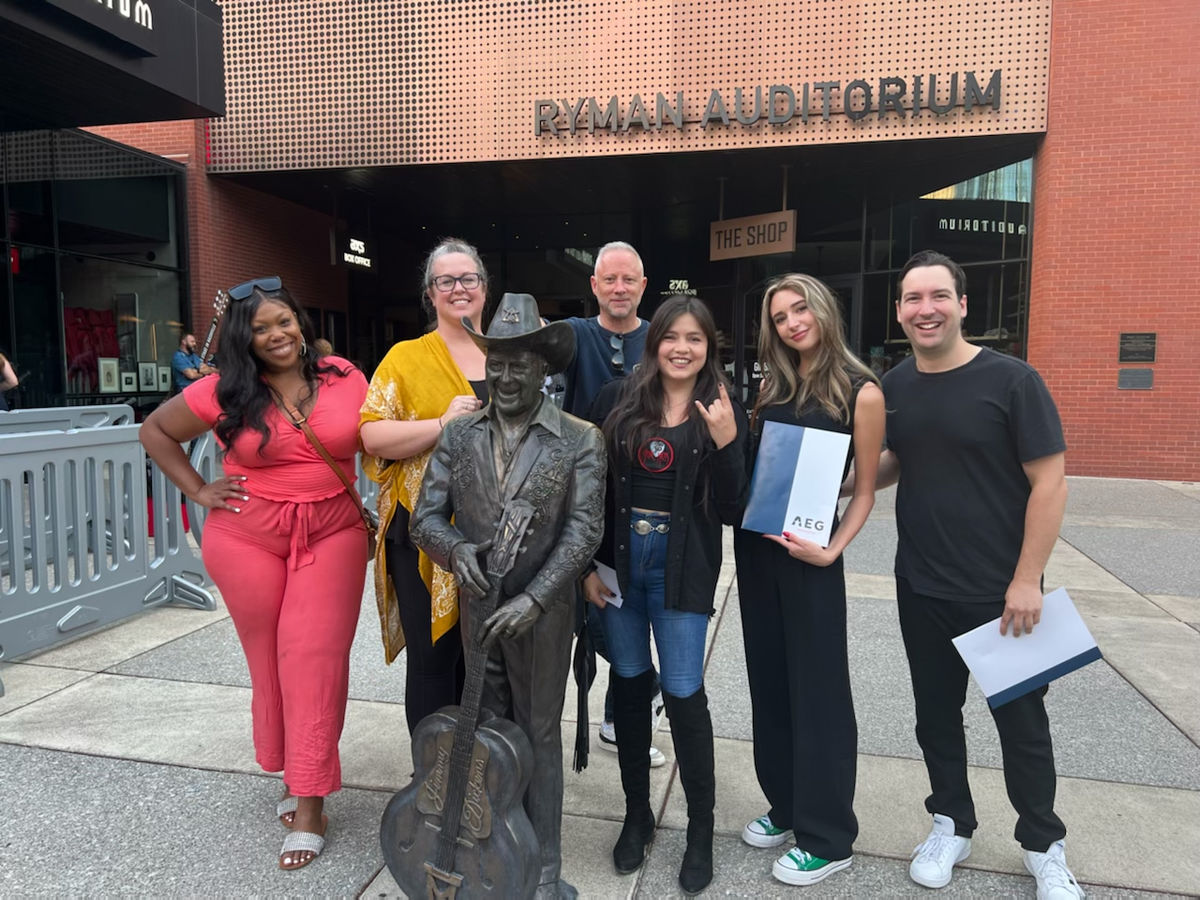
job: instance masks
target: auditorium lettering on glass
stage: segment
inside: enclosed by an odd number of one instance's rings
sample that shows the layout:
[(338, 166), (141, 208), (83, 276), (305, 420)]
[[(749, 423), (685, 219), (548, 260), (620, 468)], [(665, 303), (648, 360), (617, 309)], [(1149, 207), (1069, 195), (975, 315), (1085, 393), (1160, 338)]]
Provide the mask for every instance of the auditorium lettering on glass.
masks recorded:
[(1031, 239), (1032, 160), (1025, 159), (911, 199), (893, 203), (868, 215), (866, 230), (864, 292), (867, 309), (889, 309), (888, 316), (866, 321), (863, 341), (875, 369), (885, 369), (908, 353), (908, 343), (893, 314), (899, 270), (913, 253), (929, 248), (944, 253), (963, 265), (967, 280), (968, 311), (963, 330), (969, 341), (1024, 357), (1029, 293), (1029, 262)]

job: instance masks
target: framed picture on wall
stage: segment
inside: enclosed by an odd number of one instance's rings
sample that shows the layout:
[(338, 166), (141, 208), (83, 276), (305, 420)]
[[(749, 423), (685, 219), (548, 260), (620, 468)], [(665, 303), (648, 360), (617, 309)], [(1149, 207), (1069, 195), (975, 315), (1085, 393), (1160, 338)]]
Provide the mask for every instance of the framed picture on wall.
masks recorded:
[(108, 358), (98, 358), (99, 393), (116, 393), (120, 388), (118, 359), (114, 357)]
[(122, 392), (135, 392), (137, 389), (137, 377), (136, 373), (130, 372), (122, 372), (120, 375), (120, 388)]
[(168, 366), (159, 366), (157, 370), (158, 374), (158, 390), (164, 392), (170, 392), (172, 380), (171, 378), (171, 368)]
[(144, 391), (156, 391), (158, 383), (156, 363), (150, 362), (140, 362), (138, 366), (139, 379), (138, 377), (139, 390)]

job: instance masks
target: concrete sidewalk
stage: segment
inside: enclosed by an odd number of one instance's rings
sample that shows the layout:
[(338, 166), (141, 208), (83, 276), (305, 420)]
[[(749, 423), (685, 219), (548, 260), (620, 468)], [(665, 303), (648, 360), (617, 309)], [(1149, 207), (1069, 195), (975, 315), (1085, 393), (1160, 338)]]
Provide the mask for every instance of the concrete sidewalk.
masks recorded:
[[(276, 862), (284, 832), (273, 815), (280, 782), (257, 769), (251, 747), (248, 675), (228, 614), (163, 608), (94, 636), (0, 667), (7, 694), (0, 703), (0, 896), (399, 896), (378, 846), (379, 817), (386, 802), (409, 778), (411, 762), (403, 711), (403, 658), (389, 669), (383, 665), (372, 595), (368, 590), (351, 661), (351, 699), (341, 746), (345, 788), (326, 803), (331, 822), (325, 855), (304, 870), (281, 873)], [(1060, 776), (1058, 809), (1068, 825), (1068, 862), (1093, 897), (1195, 895), (1200, 888), (1200, 485), (1073, 478), (1066, 522), (1047, 574), (1047, 587), (1066, 586), (1100, 645), (1105, 659), (1055, 682), (1048, 697)], [(922, 803), (928, 786), (913, 731), (911, 691), (896, 619), (891, 569), (894, 550), (893, 492), (887, 491), (847, 555), (850, 649), (859, 731), (857, 811), (861, 828), (853, 867), (809, 889), (785, 888), (769, 876), (777, 851), (750, 849), (739, 840), (743, 824), (767, 810), (754, 775), (748, 699), (731, 552), (719, 586), (707, 678), (717, 738), (717, 874), (706, 896), (934, 896), (907, 879), (908, 855), (929, 829)], [(674, 897), (687, 817), (666, 725), (655, 739), (672, 764), (652, 772), (652, 793), (661, 821), (646, 867), (633, 876), (615, 876), (609, 854), (624, 810), (615, 755), (599, 749), (594, 735), (606, 680), (603, 672), (590, 696), (594, 753), (584, 774), (566, 773), (564, 875), (587, 897)], [(999, 766), (999, 748), (985, 702), (972, 685), (965, 714), (980, 824), (972, 854), (940, 897), (1034, 896), (1034, 882), (1024, 873)], [(563, 728), (568, 762), (574, 722)]]

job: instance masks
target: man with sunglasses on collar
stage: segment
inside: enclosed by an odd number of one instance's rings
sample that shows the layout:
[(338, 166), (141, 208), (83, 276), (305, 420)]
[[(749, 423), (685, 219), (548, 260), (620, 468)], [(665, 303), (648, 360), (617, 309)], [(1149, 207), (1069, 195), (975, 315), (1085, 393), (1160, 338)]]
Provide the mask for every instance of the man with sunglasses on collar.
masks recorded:
[(586, 419), (593, 401), (604, 385), (632, 370), (642, 356), (649, 322), (638, 317), (637, 312), (647, 283), (641, 258), (629, 243), (617, 241), (603, 245), (597, 254), (590, 287), (599, 305), (599, 315), (589, 318), (575, 317), (567, 320), (576, 335), (576, 355), (565, 373), (567, 384), (563, 407), (566, 412)]
[[(587, 420), (594, 400), (604, 385), (631, 372), (641, 359), (649, 326), (637, 313), (647, 282), (641, 257), (633, 246), (623, 241), (613, 241), (602, 246), (597, 253), (590, 285), (599, 306), (599, 315), (590, 318), (576, 317), (567, 320), (576, 335), (576, 355), (565, 372), (566, 387), (562, 407), (568, 413)], [(581, 622), (585, 616), (592, 651), (607, 659), (607, 647), (600, 617), (584, 602), (580, 612)], [(606, 692), (604, 718), (599, 731), (600, 746), (615, 753), (616, 741), (612, 718), (612, 693)], [(658, 767), (666, 764), (666, 758), (657, 748), (651, 747), (651, 767)], [(661, 714), (662, 702), (656, 689), (653, 705), (656, 715)]]

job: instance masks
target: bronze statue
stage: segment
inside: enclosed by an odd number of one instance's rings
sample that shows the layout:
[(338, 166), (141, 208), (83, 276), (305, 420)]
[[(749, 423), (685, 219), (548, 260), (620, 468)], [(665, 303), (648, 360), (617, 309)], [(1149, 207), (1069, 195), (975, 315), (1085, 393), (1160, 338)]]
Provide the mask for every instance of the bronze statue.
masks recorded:
[[(468, 321), (462, 323), (487, 354), (486, 375), (491, 401), (484, 409), (448, 422), (433, 452), (411, 520), (411, 538), (439, 565), (451, 571), (460, 585), (460, 612), (465, 643), (477, 640), (486, 654), (481, 705), (496, 716), (512, 719), (529, 739), (533, 753), (532, 775), (523, 803), (536, 836), (541, 862), (535, 897), (576, 897), (575, 889), (560, 878), (563, 765), (560, 726), (571, 653), (574, 583), (600, 543), (606, 467), (603, 439), (597, 428), (560, 411), (541, 391), (546, 377), (562, 371), (574, 355), (574, 333), (565, 322), (542, 326), (534, 297), (523, 294), (505, 294), (485, 336), (476, 334)], [(489, 560), (487, 567), (499, 587), (499, 607), (493, 614), (484, 612), (491, 583), (478, 556), (500, 538), (499, 528), (515, 505), (532, 506), (518, 552), (504, 573)]]

